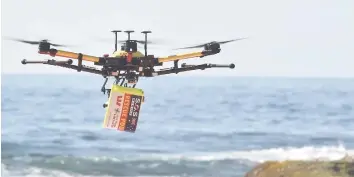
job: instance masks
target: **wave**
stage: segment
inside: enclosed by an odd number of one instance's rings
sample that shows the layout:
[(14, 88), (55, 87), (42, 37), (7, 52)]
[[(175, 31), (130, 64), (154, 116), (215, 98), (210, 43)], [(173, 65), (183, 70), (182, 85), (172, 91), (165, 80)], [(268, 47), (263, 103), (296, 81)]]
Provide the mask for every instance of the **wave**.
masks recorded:
[[(257, 164), (269, 160), (274, 160), (278, 161), (287, 160), (312, 160), (316, 159), (325, 160), (337, 160), (342, 158), (347, 155), (354, 155), (354, 150), (348, 150), (341, 144), (337, 146), (322, 146), (288, 147), (267, 149), (224, 152), (202, 153), (170, 154), (158, 154), (144, 155), (136, 157), (109, 157), (105, 156), (95, 157), (55, 156), (40, 156), (40, 154), (23, 157), (12, 157), (13, 163), (7, 160), (2, 162), (2, 169), (4, 176), (83, 176), (142, 176), (176, 176), (185, 174), (190, 176), (207, 175), (221, 173), (240, 173), (244, 173)], [(15, 165), (25, 161), (26, 168), (16, 168)], [(228, 175), (217, 174), (223, 176)]]
[(201, 160), (201, 161), (233, 159), (241, 159), (248, 160), (254, 162), (260, 163), (271, 160), (277, 161), (290, 160), (326, 160), (331, 161), (340, 159), (348, 155), (354, 155), (354, 150), (348, 150), (341, 144), (337, 146), (307, 146), (299, 148), (295, 147), (275, 148), (259, 150), (239, 151), (229, 152), (213, 153), (206, 155), (197, 155), (187, 157), (193, 160)]
[(139, 157), (132, 158), (128, 158), (100, 157), (85, 157), (85, 159), (89, 159), (95, 161), (142, 161), (140, 160), (153, 161), (159, 160), (166, 161), (182, 160), (193, 161), (209, 161), (232, 160), (246, 160), (257, 163), (261, 163), (265, 161), (272, 160), (278, 161), (289, 160), (330, 160), (337, 160), (342, 158), (347, 155), (354, 155), (354, 150), (348, 150), (341, 144), (337, 146), (307, 146), (299, 148), (297, 147), (288, 147), (265, 149), (255, 150), (235, 151), (231, 151), (203, 153), (193, 152), (195, 153), (177, 154), (156, 154), (146, 155)]

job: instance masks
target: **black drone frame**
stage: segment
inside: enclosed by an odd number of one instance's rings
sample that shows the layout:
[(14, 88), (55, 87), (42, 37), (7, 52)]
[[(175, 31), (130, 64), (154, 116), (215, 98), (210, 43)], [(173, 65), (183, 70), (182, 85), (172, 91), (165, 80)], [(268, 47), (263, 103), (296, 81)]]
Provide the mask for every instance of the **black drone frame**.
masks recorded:
[[(220, 42), (213, 42), (188, 48), (204, 47), (204, 50), (200, 52), (194, 52), (157, 58), (152, 55), (147, 55), (147, 34), (152, 32), (150, 31), (141, 31), (145, 36), (145, 42), (130, 39), (130, 33), (135, 32), (132, 30), (123, 31), (129, 34), (125, 44), (125, 49), (127, 53), (136, 51), (136, 43), (144, 43), (144, 57), (134, 57), (129, 59), (129, 56), (113, 57), (104, 56), (100, 57), (91, 56), (79, 53), (70, 52), (53, 48), (50, 46), (59, 46), (61, 45), (52, 44), (45, 40), (38, 42), (20, 41), (33, 44), (39, 44), (39, 54), (45, 54), (54, 57), (58, 56), (62, 57), (71, 58), (66, 61), (57, 61), (53, 59), (42, 61), (27, 61), (26, 59), (22, 60), (22, 64), (44, 64), (77, 70), (79, 73), (80, 71), (101, 75), (106, 79), (101, 90), (104, 94), (109, 89), (105, 89), (108, 77), (112, 76), (116, 79), (115, 83), (127, 87), (129, 86), (125, 83), (125, 79), (135, 87), (139, 77), (153, 77), (170, 74), (177, 74), (183, 72), (195, 70), (203, 70), (209, 68), (229, 68), (233, 69), (236, 65), (232, 64), (227, 65), (211, 64), (189, 65), (185, 63), (178, 67), (179, 60), (188, 59), (197, 57), (201, 58), (210, 55), (218, 54), (221, 51), (220, 44), (233, 41), (235, 40)], [(164, 62), (168, 62), (173, 61), (175, 65), (171, 68), (165, 68), (158, 70), (153, 69), (156, 66), (162, 66)], [(98, 69), (94, 67), (90, 67), (82, 64), (83, 61), (89, 61), (94, 63), (94, 65), (102, 66), (102, 68)], [(115, 52), (118, 48), (118, 44), (117, 33), (122, 31), (118, 30), (114, 30), (112, 31), (115, 35)], [(78, 59), (78, 65), (73, 65), (73, 59)]]

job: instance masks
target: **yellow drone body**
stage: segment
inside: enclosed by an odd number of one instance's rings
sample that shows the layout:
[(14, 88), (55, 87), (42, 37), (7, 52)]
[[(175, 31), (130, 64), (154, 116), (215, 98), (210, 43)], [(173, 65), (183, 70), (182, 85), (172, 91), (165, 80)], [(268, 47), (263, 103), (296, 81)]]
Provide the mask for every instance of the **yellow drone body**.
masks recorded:
[[(112, 57), (126, 57), (128, 56), (128, 52), (121, 50), (117, 51), (116, 51), (112, 53)], [(132, 52), (132, 56), (133, 58), (137, 58), (144, 57), (144, 54), (143, 53), (139, 51), (134, 51), (136, 52)]]

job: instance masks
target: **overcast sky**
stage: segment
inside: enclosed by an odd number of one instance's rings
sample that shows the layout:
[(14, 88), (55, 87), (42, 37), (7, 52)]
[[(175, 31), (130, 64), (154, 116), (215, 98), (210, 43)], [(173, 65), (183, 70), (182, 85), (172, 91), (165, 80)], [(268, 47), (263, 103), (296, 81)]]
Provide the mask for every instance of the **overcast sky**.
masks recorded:
[[(136, 31), (132, 36), (143, 40), (142, 30), (152, 30), (151, 38), (163, 39), (162, 43), (150, 49), (148, 53), (160, 56), (170, 55), (185, 51), (174, 51), (169, 49), (217, 40), (224, 40), (241, 37), (249, 37), (248, 39), (224, 45), (220, 54), (206, 58), (185, 61), (191, 63), (236, 63), (236, 70), (223, 70), (213, 69), (208, 72), (199, 71), (194, 73), (213, 74), (220, 71), (224, 74), (232, 75), (281, 76), (354, 76), (354, 0), (247, 0), (180, 0), (176, 1), (164, 0), (123, 1), (111, 0), (60, 0), (55, 1), (41, 0), (1, 0), (2, 37), (16, 37), (31, 40), (50, 39), (53, 43), (67, 44), (76, 46), (64, 49), (99, 56), (112, 53), (114, 41), (113, 35), (109, 30), (116, 29), (125, 30), (132, 29)], [(19, 62), (24, 58), (35, 60), (46, 59), (50, 57), (37, 55), (37, 47), (12, 41), (2, 40), (2, 73), (28, 73), (43, 72), (47, 73), (74, 72), (67, 69), (43, 65), (23, 65)], [(118, 38), (125, 39), (126, 35), (121, 33)]]

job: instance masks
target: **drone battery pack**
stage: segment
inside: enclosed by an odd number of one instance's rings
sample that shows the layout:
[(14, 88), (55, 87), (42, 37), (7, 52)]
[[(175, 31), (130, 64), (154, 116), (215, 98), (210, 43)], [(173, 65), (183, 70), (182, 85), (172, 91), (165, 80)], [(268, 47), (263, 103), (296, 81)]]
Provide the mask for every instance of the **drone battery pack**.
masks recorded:
[(103, 127), (109, 129), (114, 129), (127, 132), (134, 133), (137, 127), (140, 109), (142, 103), (144, 98), (144, 93), (142, 89), (124, 87), (117, 85), (113, 84), (110, 94), (106, 111), (105, 118), (103, 123)]

